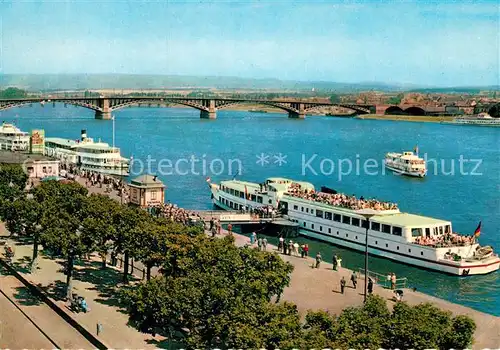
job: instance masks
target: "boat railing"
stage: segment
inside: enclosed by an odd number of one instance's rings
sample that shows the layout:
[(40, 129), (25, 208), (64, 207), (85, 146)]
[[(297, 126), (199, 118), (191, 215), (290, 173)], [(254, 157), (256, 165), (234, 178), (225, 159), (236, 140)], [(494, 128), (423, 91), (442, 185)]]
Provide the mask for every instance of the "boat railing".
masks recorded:
[[(392, 284), (389, 275), (385, 274), (383, 274), (368, 270), (368, 277), (376, 284), (383, 287), (383, 288), (390, 289), (392, 288)], [(407, 280), (406, 276), (401, 278), (396, 278), (395, 290), (396, 289), (400, 289), (407, 288)], [(365, 272), (364, 274), (365, 269), (363, 268), (359, 268), (358, 271), (359, 274), (364, 276)]]

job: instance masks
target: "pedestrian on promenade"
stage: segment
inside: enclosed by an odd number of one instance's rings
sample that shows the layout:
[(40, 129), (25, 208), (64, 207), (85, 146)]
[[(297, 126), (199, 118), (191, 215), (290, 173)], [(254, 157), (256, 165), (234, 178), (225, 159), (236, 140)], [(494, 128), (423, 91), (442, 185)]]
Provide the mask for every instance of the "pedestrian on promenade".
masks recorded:
[(262, 238), (258, 238), (257, 243), (259, 252), (260, 251), (262, 250)]
[(304, 258), (305, 254), (305, 246), (303, 243), (300, 247), (301, 258)]
[(281, 251), (283, 250), (284, 240), (283, 236), (281, 236), (279, 237), (278, 250)]
[(333, 257), (332, 264), (333, 266), (333, 270), (336, 271), (337, 271), (338, 263), (336, 253)]
[(319, 268), (320, 266), (321, 260), (322, 262), (322, 257), (319, 251), (316, 256), (316, 260), (315, 258), (316, 261), (315, 268)]
[(262, 240), (262, 247), (265, 252), (267, 249), (267, 244), (268, 242), (266, 238), (264, 237)]
[(252, 246), (255, 242), (257, 238), (256, 232), (252, 232), (252, 233), (250, 237), (250, 242)]
[(295, 242), (293, 247), (294, 255), (298, 256), (299, 244), (296, 242)]
[(227, 232), (228, 230), (229, 235), (232, 235), (232, 225), (230, 222), (227, 227)]
[(98, 337), (102, 332), (102, 329), (103, 327), (101, 323), (97, 323), (96, 328), (96, 332)]
[(371, 278), (369, 278), (368, 282), (367, 291), (368, 289), (368, 294), (370, 294), (371, 295), (373, 291), (373, 282)]
[(340, 282), (341, 292), (341, 294), (344, 294), (344, 290), (346, 285), (346, 281), (343, 275)]
[(212, 230), (213, 229), (215, 225), (214, 218), (212, 217), (210, 221), (210, 230)]
[(283, 245), (283, 254), (286, 255), (287, 253), (287, 248), (288, 246), (286, 242), (284, 240)]
[(392, 273), (391, 280), (391, 288), (393, 291), (396, 287), (396, 274), (394, 273)]
[(291, 239), (288, 244), (288, 255), (291, 255), (293, 250), (293, 242)]
[(387, 277), (386, 278), (386, 283), (385, 287), (389, 287), (389, 286), (391, 282), (392, 273), (388, 273)]
[(307, 242), (304, 246), (304, 253), (305, 257), (308, 257), (308, 253), (309, 249)]
[(355, 272), (353, 271), (351, 276), (351, 280), (353, 284), (353, 288), (356, 289), (357, 283), (357, 277)]

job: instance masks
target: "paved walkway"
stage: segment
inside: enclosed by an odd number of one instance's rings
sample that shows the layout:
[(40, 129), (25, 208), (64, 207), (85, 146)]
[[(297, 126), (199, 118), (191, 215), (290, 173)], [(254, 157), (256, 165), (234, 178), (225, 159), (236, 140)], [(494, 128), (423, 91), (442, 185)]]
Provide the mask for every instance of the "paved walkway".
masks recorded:
[[(5, 269), (0, 277), (0, 310), (2, 310), (2, 324), (5, 328), (1, 333), (0, 346), (3, 348), (30, 348), (34, 349), (58, 347), (62, 349), (88, 349), (94, 347), (81, 334), (64, 320), (53, 310), (41, 300), (31, 294), (29, 290), (16, 277), (6, 274)], [(24, 320), (21, 325), (16, 319), (18, 315), (22, 315)]]

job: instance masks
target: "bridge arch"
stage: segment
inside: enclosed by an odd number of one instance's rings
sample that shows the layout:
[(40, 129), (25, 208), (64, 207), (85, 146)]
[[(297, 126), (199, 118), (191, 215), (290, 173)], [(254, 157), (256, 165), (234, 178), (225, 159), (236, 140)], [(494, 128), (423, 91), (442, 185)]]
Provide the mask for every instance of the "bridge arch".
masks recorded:
[(8, 103), (4, 103), (0, 104), (0, 111), (15, 108), (22, 107), (28, 105), (35, 104), (48, 105), (57, 103), (61, 103), (67, 105), (72, 105), (92, 110), (97, 112), (102, 111), (102, 109), (88, 101), (74, 100), (45, 100), (35, 99), (37, 100), (9, 101)]
[(111, 111), (115, 111), (131, 105), (134, 105), (140, 103), (151, 103), (149, 104), (158, 103), (163, 103), (165, 102), (182, 105), (191, 107), (201, 111), (209, 111), (210, 106), (206, 106), (203, 104), (203, 100), (200, 100), (201, 103), (197, 103), (198, 101), (188, 99), (184, 100), (180, 99), (171, 99), (164, 97), (166, 98), (150, 99), (152, 98), (144, 99), (118, 99), (116, 104), (110, 104)]
[(412, 106), (413, 107), (409, 107), (403, 111), (408, 115), (417, 116), (424, 116), (426, 115), (426, 111), (420, 107)]
[(384, 113), (386, 115), (402, 115), (406, 114), (405, 111), (398, 106), (391, 106), (387, 108)]
[(263, 101), (255, 100), (257, 101), (247, 100), (234, 100), (236, 101), (230, 100), (232, 101), (221, 101), (215, 105), (218, 110), (227, 108), (235, 105), (246, 104), (260, 105), (265, 106), (269, 106), (277, 108), (289, 113), (299, 113), (299, 107), (297, 102), (297, 106), (294, 106), (294, 103), (282, 103), (270, 101)]

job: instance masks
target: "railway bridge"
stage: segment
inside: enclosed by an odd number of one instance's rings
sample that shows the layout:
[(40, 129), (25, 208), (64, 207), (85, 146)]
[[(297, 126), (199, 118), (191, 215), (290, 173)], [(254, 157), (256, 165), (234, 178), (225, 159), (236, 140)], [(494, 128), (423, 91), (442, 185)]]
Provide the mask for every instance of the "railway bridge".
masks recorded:
[(0, 111), (25, 105), (29, 105), (35, 103), (40, 103), (43, 105), (49, 103), (61, 103), (79, 106), (85, 108), (95, 111), (95, 119), (111, 119), (112, 112), (131, 105), (135, 105), (140, 103), (147, 104), (159, 104), (172, 103), (191, 107), (200, 111), (200, 117), (208, 119), (216, 119), (216, 114), (218, 110), (241, 104), (256, 104), (265, 106), (269, 106), (281, 109), (287, 112), (290, 118), (304, 118), (307, 113), (319, 107), (340, 107), (352, 110), (358, 114), (366, 114), (375, 113), (376, 109), (375, 105), (340, 103), (318, 102), (291, 100), (238, 99), (228, 98), (198, 98), (176, 97), (146, 97), (142, 96), (132, 97), (56, 97), (32, 97), (16, 99), (0, 99)]

